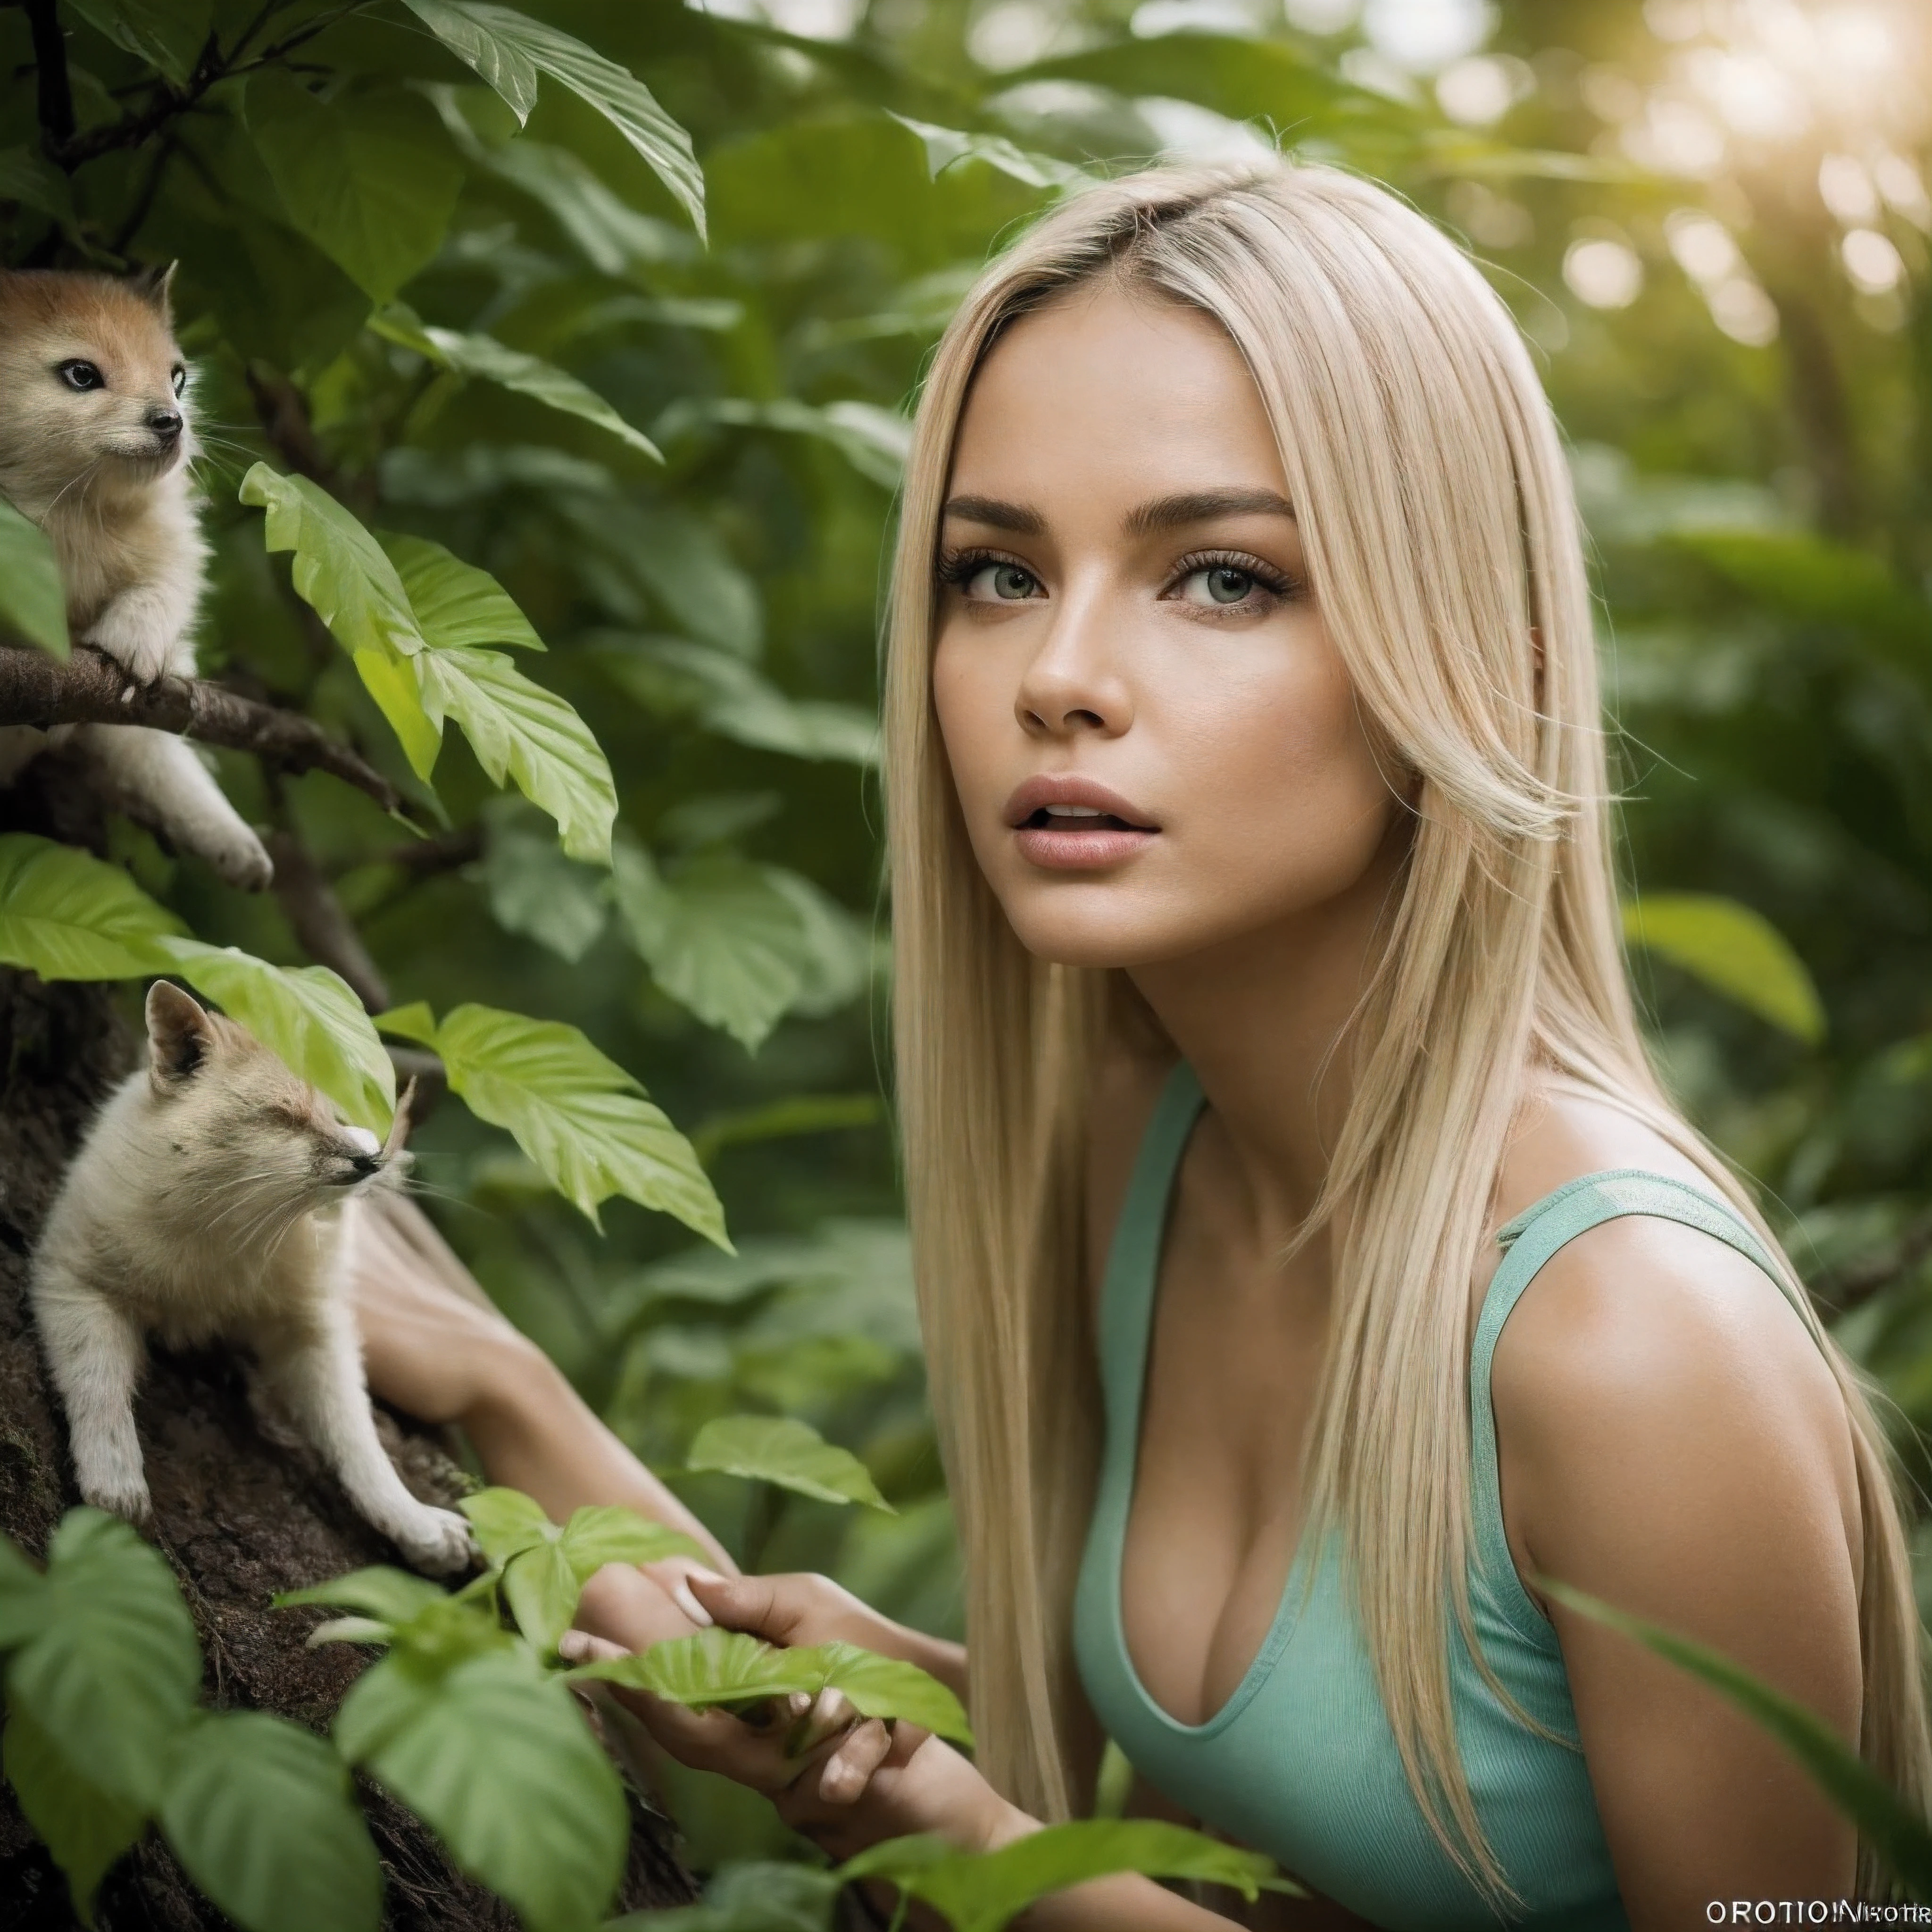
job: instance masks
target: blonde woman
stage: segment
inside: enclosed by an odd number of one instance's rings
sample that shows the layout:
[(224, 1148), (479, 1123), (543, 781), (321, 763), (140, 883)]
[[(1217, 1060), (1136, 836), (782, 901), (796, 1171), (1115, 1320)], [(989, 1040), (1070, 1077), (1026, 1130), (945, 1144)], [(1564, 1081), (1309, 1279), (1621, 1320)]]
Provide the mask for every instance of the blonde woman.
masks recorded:
[[(1621, 961), (1588, 596), (1566, 467), (1546, 400), (1510, 315), (1457, 250), (1390, 195), (1333, 170), (1270, 163), (1146, 172), (1078, 195), (989, 267), (944, 337), (923, 388), (902, 504), (885, 682), (899, 1096), (930, 1384), (964, 1544), (976, 1766), (936, 1742), (855, 1726), (798, 1764), (732, 1717), (646, 1711), (669, 1748), (779, 1796), (784, 1814), (839, 1851), (913, 1828), (984, 1846), (1088, 1809), (1103, 1730), (1166, 1803), (1274, 1856), (1336, 1906), (1384, 1927), (1682, 1928), (1744, 1902), (1874, 1895), (1851, 1831), (1771, 1741), (1689, 1679), (1542, 1592), (1556, 1577), (1712, 1645), (1812, 1708), (1922, 1808), (1932, 1775), (1901, 1505), (1872, 1408), (1748, 1197), (1659, 1090), (1641, 1046)], [(685, 1608), (785, 1641), (844, 1636), (911, 1656), (966, 1688), (965, 1657), (886, 1623), (818, 1580), (698, 1575), (676, 1586)], [(586, 1449), (595, 1426), (496, 1385), (481, 1439), (497, 1472), (568, 1502), (628, 1484)], [(1204, 1928), (1224, 1922), (1143, 1879), (1117, 1877), (1039, 1906), (1039, 1928)], [(589, 1605), (586, 1623), (634, 1644), (679, 1622), (634, 1575)]]

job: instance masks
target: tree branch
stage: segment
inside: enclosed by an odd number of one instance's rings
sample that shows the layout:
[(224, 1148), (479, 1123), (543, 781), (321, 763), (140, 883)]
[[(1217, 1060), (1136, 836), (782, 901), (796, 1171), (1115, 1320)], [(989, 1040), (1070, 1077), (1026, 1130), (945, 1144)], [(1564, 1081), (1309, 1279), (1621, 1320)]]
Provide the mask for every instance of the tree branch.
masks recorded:
[(326, 878), (302, 840), (289, 830), (270, 832), (266, 842), (275, 868), (272, 888), (298, 942), (311, 959), (334, 970), (348, 985), (370, 1013), (386, 1010), (393, 1003), (386, 981)]
[(145, 688), (133, 682), (116, 662), (91, 648), (78, 647), (64, 663), (34, 650), (0, 647), (0, 724), (49, 727), (80, 723), (145, 726), (255, 754), (274, 767), (295, 773), (321, 769), (364, 792), (392, 813), (404, 811), (403, 796), (382, 774), (302, 714), (259, 703), (207, 680), (165, 677)]
[(63, 32), (58, 20), (57, 0), (25, 0), (36, 70), (38, 114), (44, 146), (52, 159), (62, 160), (61, 152), (74, 138), (76, 126)]

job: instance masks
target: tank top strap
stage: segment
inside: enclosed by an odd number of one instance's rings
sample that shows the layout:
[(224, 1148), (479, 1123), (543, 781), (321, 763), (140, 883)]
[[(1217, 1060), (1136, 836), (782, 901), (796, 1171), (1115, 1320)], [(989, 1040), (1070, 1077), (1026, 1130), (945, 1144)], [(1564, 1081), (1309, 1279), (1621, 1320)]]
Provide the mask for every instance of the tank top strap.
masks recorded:
[(1098, 1336), (1103, 1393), (1108, 1414), (1124, 1419), (1124, 1442), (1135, 1440), (1154, 1294), (1173, 1183), (1186, 1142), (1205, 1099), (1192, 1067), (1184, 1059), (1177, 1062), (1167, 1077), (1142, 1138), (1126, 1193), (1115, 1224), (1102, 1281)]
[(1522, 1586), (1510, 1552), (1502, 1510), (1491, 1386), (1493, 1355), (1502, 1329), (1520, 1297), (1544, 1264), (1573, 1238), (1605, 1222), (1629, 1215), (1646, 1215), (1690, 1226), (1721, 1240), (1759, 1266), (1802, 1314), (1802, 1292), (1777, 1264), (1735, 1209), (1713, 1194), (1673, 1177), (1632, 1168), (1582, 1175), (1552, 1192), (1500, 1228), (1496, 1238), (1504, 1250), (1484, 1297), (1472, 1348), (1470, 1382), (1474, 1524), (1479, 1567), (1499, 1607), (1527, 1636), (1550, 1648), (1556, 1648), (1554, 1629)]

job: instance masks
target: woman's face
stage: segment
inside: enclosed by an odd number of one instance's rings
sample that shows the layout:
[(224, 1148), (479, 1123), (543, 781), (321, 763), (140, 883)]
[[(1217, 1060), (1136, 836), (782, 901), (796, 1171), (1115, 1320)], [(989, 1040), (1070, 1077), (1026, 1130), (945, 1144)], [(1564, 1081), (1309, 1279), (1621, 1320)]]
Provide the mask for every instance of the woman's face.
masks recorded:
[(976, 859), (1022, 941), (1034, 954), (1075, 964), (1125, 967), (1166, 961), (1292, 920), (1346, 893), (1369, 872), (1400, 809), (1366, 734), (1351, 681), (1306, 589), (1300, 534), (1269, 424), (1241, 357), (1216, 322), (1199, 311), (1114, 287), (1088, 286), (1010, 326), (976, 376), (962, 422), (940, 534), (934, 704)]

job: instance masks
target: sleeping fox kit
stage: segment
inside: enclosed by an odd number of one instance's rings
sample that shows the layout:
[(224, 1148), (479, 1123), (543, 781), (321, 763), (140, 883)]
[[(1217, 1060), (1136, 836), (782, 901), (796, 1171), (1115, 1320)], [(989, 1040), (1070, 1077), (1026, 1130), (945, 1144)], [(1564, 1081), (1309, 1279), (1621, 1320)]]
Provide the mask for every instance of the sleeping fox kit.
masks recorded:
[(179, 988), (158, 980), (146, 998), (150, 1062), (110, 1094), (68, 1170), (32, 1260), (30, 1293), (38, 1330), (66, 1412), (78, 1484), (86, 1501), (139, 1522), (152, 1507), (132, 1404), (150, 1333), (173, 1346), (226, 1341), (245, 1348), (250, 1400), (265, 1435), (304, 1440), (327, 1462), (360, 1514), (422, 1570), (446, 1574), (466, 1566), (472, 1546), (464, 1517), (417, 1501), (403, 1484), (380, 1443), (367, 1393), (350, 1292), (352, 1256), (370, 1190), (400, 1184), (407, 1094), (387, 1142), (340, 1121), (328, 1101), (239, 1024), (207, 1012)]
[[(140, 682), (195, 674), (193, 626), (205, 584), (206, 556), (187, 470), (195, 452), (186, 368), (173, 337), (166, 273), (124, 280), (93, 273), (0, 270), (0, 495), (43, 530), (52, 544), (63, 580), (70, 635), (106, 652)], [(70, 740), (84, 753), (110, 798), (147, 819), (179, 845), (206, 856), (230, 883), (253, 890), (268, 883), (272, 867), (261, 842), (230, 805), (192, 747), (175, 734), (130, 725), (56, 726), (53, 730), (0, 726), (0, 783), (6, 782), (49, 743)]]

